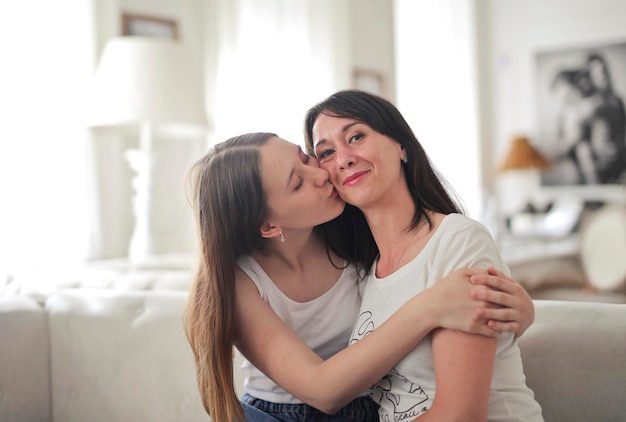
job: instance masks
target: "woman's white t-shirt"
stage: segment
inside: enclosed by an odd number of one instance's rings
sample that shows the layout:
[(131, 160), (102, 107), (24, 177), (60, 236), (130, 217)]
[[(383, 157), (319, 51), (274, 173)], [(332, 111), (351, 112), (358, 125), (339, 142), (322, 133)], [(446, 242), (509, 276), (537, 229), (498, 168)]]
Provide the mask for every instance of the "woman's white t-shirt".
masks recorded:
[[(412, 297), (431, 286), (445, 276), (462, 267), (486, 268), (491, 265), (506, 272), (508, 268), (499, 256), (494, 243), (486, 228), (461, 214), (451, 214), (445, 217), (421, 253), (409, 263), (385, 278), (380, 279), (375, 276), (375, 264), (365, 285), (359, 319), (352, 335), (351, 344), (358, 341), (379, 326)], [(382, 421), (409, 421), (426, 412), (432, 405), (436, 391), (435, 377), (430, 336), (428, 336), (381, 380), (369, 389), (370, 395), (381, 407), (379, 413)], [(512, 333), (504, 333), (498, 338), (496, 356), (489, 399), (488, 420), (493, 421), (542, 421), (541, 408), (535, 400), (533, 392), (526, 386), (519, 347)]]

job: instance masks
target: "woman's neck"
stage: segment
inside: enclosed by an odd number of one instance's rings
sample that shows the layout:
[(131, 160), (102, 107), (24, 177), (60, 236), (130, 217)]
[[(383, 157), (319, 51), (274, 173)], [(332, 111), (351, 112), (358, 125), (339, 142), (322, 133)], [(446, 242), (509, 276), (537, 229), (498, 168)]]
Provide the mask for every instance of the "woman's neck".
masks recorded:
[(379, 255), (376, 266), (376, 273), (378, 277), (386, 277), (411, 260), (418, 254), (426, 243), (431, 232), (428, 222), (424, 215), (416, 227), (411, 227), (415, 212), (415, 205), (410, 196), (397, 198), (382, 205), (369, 208), (363, 211), (379, 251)]
[(415, 205), (408, 193), (406, 195), (402, 195), (390, 197), (374, 205), (361, 209), (366, 219), (374, 238), (379, 249), (384, 249), (388, 246), (398, 242), (399, 236), (408, 234), (407, 230), (413, 220), (415, 209)]

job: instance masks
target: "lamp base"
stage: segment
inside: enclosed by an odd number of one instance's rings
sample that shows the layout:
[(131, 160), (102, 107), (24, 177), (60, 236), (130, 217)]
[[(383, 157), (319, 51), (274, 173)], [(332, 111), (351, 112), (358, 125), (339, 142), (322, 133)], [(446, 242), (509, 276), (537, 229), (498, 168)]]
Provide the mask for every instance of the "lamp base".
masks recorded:
[(138, 150), (130, 150), (126, 152), (125, 157), (136, 174), (132, 181), (132, 185), (135, 193), (132, 199), (132, 203), (135, 219), (135, 223), (129, 244), (128, 255), (129, 259), (134, 262), (138, 262), (146, 259), (155, 254), (153, 243), (151, 225), (151, 175), (153, 164), (153, 160), (150, 152)]

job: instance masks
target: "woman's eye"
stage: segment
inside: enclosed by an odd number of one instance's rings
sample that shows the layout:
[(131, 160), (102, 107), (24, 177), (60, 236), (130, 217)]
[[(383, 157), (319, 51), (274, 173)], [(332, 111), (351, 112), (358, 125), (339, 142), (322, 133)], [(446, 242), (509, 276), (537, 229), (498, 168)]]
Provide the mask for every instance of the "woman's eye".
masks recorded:
[(329, 149), (321, 151), (317, 155), (319, 161), (323, 160), (331, 156), (333, 152), (333, 151)]
[(363, 134), (362, 133), (358, 133), (349, 138), (349, 142), (356, 142), (362, 139), (363, 138)]

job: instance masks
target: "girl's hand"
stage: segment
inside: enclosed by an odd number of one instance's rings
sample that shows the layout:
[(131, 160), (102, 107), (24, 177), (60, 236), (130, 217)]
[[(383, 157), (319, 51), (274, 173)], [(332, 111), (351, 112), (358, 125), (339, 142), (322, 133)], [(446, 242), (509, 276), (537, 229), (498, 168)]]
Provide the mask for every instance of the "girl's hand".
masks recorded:
[(430, 296), (430, 308), (433, 314), (435, 326), (493, 337), (498, 337), (502, 330), (498, 330), (498, 324), (494, 327), (488, 324), (490, 318), (480, 314), (492, 305), (487, 301), (472, 298), (472, 294), (480, 293), (480, 296), (487, 297), (491, 288), (486, 285), (474, 284), (469, 282), (471, 277), (478, 276), (489, 277), (487, 270), (463, 268), (455, 271), (440, 280), (427, 291)]
[(489, 303), (489, 306), (479, 306), (476, 310), (476, 315), (488, 320), (486, 325), (497, 332), (514, 332), (517, 337), (521, 336), (534, 320), (534, 304), (525, 289), (520, 284), (510, 277), (490, 266), (487, 273), (477, 273), (472, 275), (470, 279), (471, 283), (478, 287), (488, 286), (490, 289), (479, 288), (471, 291), (471, 298), (481, 303)]

